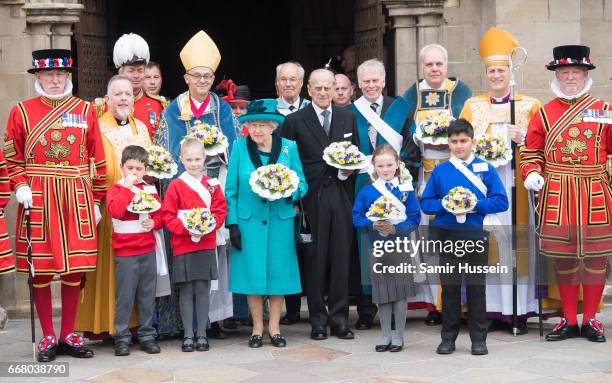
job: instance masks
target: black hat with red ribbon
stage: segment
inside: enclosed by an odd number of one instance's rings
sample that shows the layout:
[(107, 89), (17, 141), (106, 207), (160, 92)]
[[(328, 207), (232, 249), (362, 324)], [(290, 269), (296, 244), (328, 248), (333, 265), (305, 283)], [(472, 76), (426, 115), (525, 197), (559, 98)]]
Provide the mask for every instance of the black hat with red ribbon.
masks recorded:
[(70, 50), (64, 49), (44, 49), (42, 50), (37, 50), (32, 52), (33, 61), (32, 64), (32, 68), (27, 70), (30, 73), (34, 73), (46, 70), (63, 70), (75, 73), (77, 68), (73, 66), (73, 61)]
[(576, 45), (565, 45), (556, 47), (553, 50), (553, 54), (554, 60), (547, 64), (546, 63), (546, 68), (553, 71), (560, 67), (573, 66), (581, 66), (588, 70), (595, 69), (595, 65), (592, 64), (590, 60), (590, 49), (588, 46)]

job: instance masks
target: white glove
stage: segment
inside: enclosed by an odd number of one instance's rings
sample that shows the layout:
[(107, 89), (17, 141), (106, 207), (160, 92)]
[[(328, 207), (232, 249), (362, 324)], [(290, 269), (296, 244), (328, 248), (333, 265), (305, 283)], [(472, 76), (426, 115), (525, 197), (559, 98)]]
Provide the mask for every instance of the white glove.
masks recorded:
[(18, 202), (18, 203), (23, 204), (24, 209), (28, 209), (32, 207), (33, 203), (33, 199), (31, 190), (29, 186), (21, 186), (16, 190), (15, 195)]
[(94, 212), (96, 227), (100, 221), (102, 218), (102, 217), (99, 206), (94, 204)]
[(338, 173), (337, 176), (339, 180), (344, 181), (348, 179), (348, 176), (346, 176), (342, 174), (342, 170), (340, 169), (338, 169)]
[(540, 191), (544, 185), (544, 178), (539, 174), (535, 172), (532, 172), (534, 173), (529, 174), (525, 180), (524, 185), (527, 190), (534, 191)]

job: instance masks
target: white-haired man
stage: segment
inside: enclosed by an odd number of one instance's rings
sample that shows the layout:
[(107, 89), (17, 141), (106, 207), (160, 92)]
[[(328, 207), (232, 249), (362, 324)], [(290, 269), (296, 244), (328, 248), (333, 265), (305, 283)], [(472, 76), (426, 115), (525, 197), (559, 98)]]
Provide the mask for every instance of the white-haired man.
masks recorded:
[[(97, 120), (90, 103), (73, 96), (70, 74), (77, 70), (72, 65), (71, 51), (62, 49), (47, 49), (33, 52), (33, 67), (27, 71), (35, 75), (35, 89), (40, 96), (23, 101), (11, 109), (7, 123), (3, 151), (7, 163), (11, 187), (14, 191), (19, 205), (15, 235), (15, 247), (17, 271), (26, 274), (30, 272), (28, 265), (28, 249), (31, 244), (33, 300), (40, 323), (43, 337), (37, 347), (37, 361), (52, 362), (57, 354), (83, 358), (93, 357), (93, 351), (85, 346), (82, 336), (74, 332), (75, 315), (83, 273), (96, 269), (97, 249), (97, 223), (101, 216), (99, 206), (105, 195), (106, 162)], [(61, 331), (58, 338), (54, 329), (50, 285), (55, 275), (59, 276), (61, 287)]]
[[(612, 161), (612, 130), (610, 105), (588, 94), (593, 82), (587, 71), (595, 68), (590, 59), (590, 47), (578, 45), (566, 45), (553, 48), (554, 59), (546, 67), (556, 73), (551, 88), (556, 98), (544, 105), (530, 121), (524, 145), (521, 149), (521, 167), (525, 188), (541, 192), (539, 200), (540, 254), (553, 259), (564, 316), (546, 337), (547, 341), (558, 341), (581, 336), (593, 342), (606, 342), (603, 326), (596, 318), (609, 268), (608, 258), (612, 253), (611, 221), (612, 217), (612, 186), (610, 182), (610, 167), (606, 170), (606, 161)], [(579, 291), (582, 284), (583, 315), (581, 328), (577, 322), (577, 311)]]
[(280, 64), (276, 67), (276, 77), (275, 84), (278, 95), (278, 112), (286, 116), (287, 115), (305, 107), (311, 104), (309, 100), (301, 98), (300, 95), (303, 85), (303, 81), (305, 73), (304, 69), (300, 63), (293, 61)]
[[(409, 105), (409, 113), (412, 117), (413, 123), (410, 130), (411, 137), (415, 138), (414, 134), (429, 113), (447, 112), (456, 118), (459, 116), (466, 100), (471, 96), (472, 92), (466, 84), (454, 78), (448, 78), (448, 54), (446, 49), (438, 44), (428, 44), (421, 49), (419, 56), (423, 78), (419, 80), (404, 93), (403, 97)], [(451, 156), (447, 145), (435, 145), (425, 144), (415, 139), (421, 151), (421, 162), (419, 166), (419, 172), (417, 186), (418, 196), (423, 191), (434, 167), (438, 164), (447, 160)], [(420, 308), (424, 305), (430, 312), (424, 322), (428, 325), (438, 325), (443, 322), (440, 314), (435, 307), (438, 302), (438, 289), (435, 283), (431, 282), (430, 289), (424, 288), (419, 288), (417, 294), (408, 308)], [(428, 215), (423, 215), (421, 225), (426, 225), (430, 222)]]
[[(410, 131), (411, 119), (406, 101), (401, 97), (394, 98), (383, 95), (386, 75), (384, 64), (379, 59), (370, 59), (360, 64), (357, 69), (358, 85), (363, 95), (352, 104), (351, 109), (356, 116), (361, 152), (367, 155), (371, 155), (377, 146), (388, 143), (398, 152), (407, 169), (414, 173), (413, 177), (416, 179), (417, 169), (415, 165), (419, 163), (420, 159), (419, 149), (410, 137)], [(362, 294), (358, 299), (358, 310), (359, 318), (355, 326), (358, 330), (365, 330), (370, 328), (377, 311), (376, 306), (372, 304), (372, 296), (368, 294)], [(367, 233), (357, 232), (358, 244), (362, 274), (361, 281), (367, 291), (370, 286), (368, 269), (369, 261), (367, 254), (368, 244)], [(370, 182), (370, 175), (365, 171), (357, 175), (355, 187), (355, 196)]]

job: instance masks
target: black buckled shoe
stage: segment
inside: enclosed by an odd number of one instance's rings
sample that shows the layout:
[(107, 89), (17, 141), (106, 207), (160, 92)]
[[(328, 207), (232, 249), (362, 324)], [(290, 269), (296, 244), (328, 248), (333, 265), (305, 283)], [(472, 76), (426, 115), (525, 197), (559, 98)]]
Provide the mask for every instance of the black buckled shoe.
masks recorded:
[(554, 327), (552, 332), (546, 334), (545, 339), (548, 341), (560, 341), (565, 340), (571, 338), (580, 337), (580, 330), (578, 325), (569, 325), (568, 321), (564, 318), (561, 319)]
[(114, 352), (115, 356), (126, 356), (130, 355), (130, 351), (129, 344), (124, 342), (119, 342), (115, 344), (114, 348)]
[(425, 319), (424, 323), (429, 326), (434, 326), (442, 324), (442, 316), (440, 312), (438, 311), (430, 311)]
[(181, 349), (183, 352), (193, 352), (194, 350), (194, 341), (193, 337), (184, 337), (182, 344)]
[(391, 346), (391, 343), (387, 343), (389, 344), (379, 344), (375, 346), (375, 351), (378, 352), (384, 352), (388, 351)]
[(276, 334), (269, 337), (272, 345), (275, 347), (286, 347), (286, 341), (284, 337), (280, 334)]
[(436, 352), (439, 354), (445, 355), (452, 354), (455, 350), (455, 342), (452, 340), (442, 340), (442, 341), (437, 348)]
[(207, 338), (203, 336), (197, 336), (196, 339), (195, 349), (198, 351), (208, 351), (210, 347)]
[(360, 330), (367, 330), (371, 329), (372, 325), (373, 319), (370, 315), (363, 315), (358, 318), (358, 319), (355, 324), (355, 329)]
[(94, 354), (93, 350), (88, 347), (84, 345), (84, 338), (80, 335), (76, 333), (71, 333), (65, 337), (65, 342), (59, 342), (57, 349), (57, 355), (66, 355), (71, 356), (77, 358), (92, 358)]
[(300, 313), (298, 312), (287, 312), (285, 316), (281, 319), (280, 324), (285, 325), (292, 325), (300, 321)]
[(332, 328), (331, 329), (331, 335), (335, 335), (336, 336), (340, 339), (346, 339), (344, 340), (354, 339), (354, 334), (347, 325), (339, 325)]
[(50, 335), (41, 339), (38, 344), (37, 351), (37, 361), (43, 363), (51, 362), (56, 359), (57, 349), (57, 342), (55, 336)]
[(327, 335), (326, 328), (322, 327), (324, 328), (312, 328), (311, 332), (310, 337), (312, 340), (323, 340), (327, 339)]
[(221, 328), (217, 322), (213, 322), (210, 329), (206, 330), (207, 337), (209, 338), (216, 339), (225, 339), (228, 337), (227, 333), (223, 332)]
[(253, 335), (249, 338), (248, 345), (251, 348), (259, 348), (263, 346), (263, 339), (262, 335)]
[(486, 355), (488, 354), (488, 350), (486, 344), (486, 342), (482, 341), (478, 341), (480, 342), (473, 342), (471, 348), (471, 354), (474, 355)]
[(155, 340), (149, 340), (140, 343), (140, 349), (148, 354), (156, 354), (161, 352), (161, 350), (159, 346), (156, 342)]
[(400, 345), (395, 345), (391, 344), (391, 346), (389, 348), (389, 352), (399, 352), (403, 350), (403, 343)]
[(591, 318), (587, 323), (582, 326), (581, 331), (581, 336), (587, 339), (592, 342), (607, 342), (604, 333), (604, 328), (602, 323), (594, 318)]

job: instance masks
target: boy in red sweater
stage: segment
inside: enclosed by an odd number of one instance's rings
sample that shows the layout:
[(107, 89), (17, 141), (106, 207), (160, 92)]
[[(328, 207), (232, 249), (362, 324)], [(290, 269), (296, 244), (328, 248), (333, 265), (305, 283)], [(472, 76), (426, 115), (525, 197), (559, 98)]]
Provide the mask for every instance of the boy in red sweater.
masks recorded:
[[(179, 305), (184, 331), (182, 351), (207, 351), (209, 347), (206, 332), (209, 310), (210, 281), (218, 279), (218, 273), (216, 253), (216, 230), (223, 226), (226, 215), (226, 203), (218, 180), (203, 175), (206, 156), (202, 142), (194, 138), (187, 138), (181, 143), (180, 158), (186, 171), (170, 183), (166, 192), (162, 208), (163, 220), (171, 235), (171, 246), (173, 254), (171, 281), (179, 286)], [(209, 234), (199, 235), (190, 233), (185, 227), (181, 218), (189, 211), (197, 208), (208, 208), (215, 219), (215, 228)], [(195, 295), (197, 315), (197, 333), (194, 343), (193, 332), (194, 308), (193, 301)]]
[(143, 181), (143, 177), (146, 173), (148, 161), (148, 153), (143, 147), (131, 145), (122, 150), (121, 171), (122, 179), (108, 190), (106, 198), (108, 211), (113, 223), (112, 245), (114, 250), (116, 284), (114, 325), (116, 330), (115, 336), (115, 356), (125, 356), (130, 354), (129, 347), (132, 335), (129, 330), (129, 323), (135, 299), (137, 301), (139, 324), (137, 332), (141, 350), (151, 354), (159, 353), (161, 348), (155, 343), (156, 331), (152, 324), (155, 302), (157, 267), (155, 248), (155, 239), (153, 231), (161, 229), (163, 225), (161, 210), (148, 213), (134, 213), (127, 210), (135, 194), (142, 190), (152, 195), (160, 206), (161, 202), (154, 186)]

